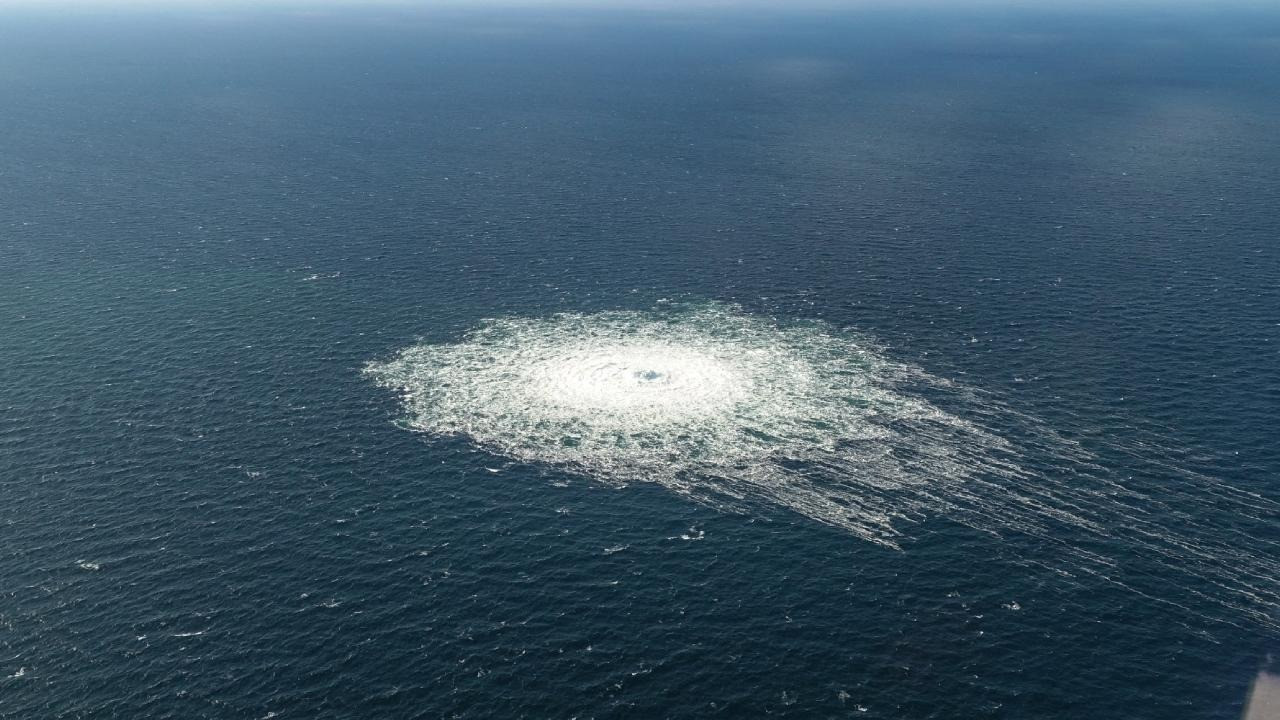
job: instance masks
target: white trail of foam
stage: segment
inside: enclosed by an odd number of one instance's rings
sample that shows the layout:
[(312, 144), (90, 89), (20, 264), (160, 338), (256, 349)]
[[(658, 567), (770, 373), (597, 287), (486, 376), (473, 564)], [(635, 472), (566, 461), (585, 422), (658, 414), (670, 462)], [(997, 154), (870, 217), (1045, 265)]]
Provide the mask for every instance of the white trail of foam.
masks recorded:
[[(1058, 547), (1072, 560), (1064, 572), (1112, 579), (1117, 559), (1062, 541), (1064, 526), (1089, 536), (1091, 548), (1122, 541), (1129, 551), (1155, 553), (1157, 562), (1217, 587), (1219, 601), (1269, 625), (1276, 625), (1278, 561), (1206, 538), (1188, 538), (1158, 521), (1123, 508), (1159, 501), (1109, 480), (1080, 448), (992, 399), (892, 359), (871, 340), (821, 324), (782, 326), (723, 305), (709, 304), (650, 313), (616, 312), (491, 320), (454, 344), (420, 344), (385, 363), (371, 363), (365, 370), (380, 383), (403, 393), (409, 427), (434, 435), (457, 435), (511, 459), (560, 467), (616, 486), (649, 481), (704, 503), (740, 510), (771, 503), (885, 546), (898, 548), (906, 528), (928, 517), (945, 517), (997, 535), (1019, 533)], [(964, 418), (924, 399), (926, 394), (963, 409)], [(1014, 428), (1018, 447), (988, 428)], [(1243, 512), (1269, 512), (1252, 497)], [(1034, 472), (1025, 467), (1028, 453), (1038, 458)]]

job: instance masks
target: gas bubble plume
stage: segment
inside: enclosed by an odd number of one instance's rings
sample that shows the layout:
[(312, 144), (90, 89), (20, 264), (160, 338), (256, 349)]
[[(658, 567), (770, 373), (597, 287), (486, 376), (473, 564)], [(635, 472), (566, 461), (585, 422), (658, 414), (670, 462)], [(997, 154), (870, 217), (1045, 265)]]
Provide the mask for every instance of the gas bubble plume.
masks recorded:
[(895, 523), (921, 515), (929, 498), (982, 476), (1020, 472), (1006, 461), (1007, 443), (987, 430), (938, 408), (904, 387), (949, 384), (889, 358), (870, 341), (820, 323), (785, 326), (714, 304), (659, 313), (624, 312), (492, 320), (455, 344), (415, 346), (389, 362), (371, 365), (367, 371), (385, 385), (403, 391), (410, 427), (435, 435), (461, 435), (498, 454), (526, 462), (554, 465), (612, 484), (651, 482), (714, 505), (775, 504), (881, 544), (895, 545)]
[(894, 359), (870, 338), (820, 322), (781, 323), (714, 303), (670, 306), (650, 312), (624, 311), (489, 320), (454, 343), (414, 345), (386, 362), (369, 363), (364, 372), (403, 396), (406, 426), (433, 436), (458, 436), (509, 459), (556, 468), (616, 486), (650, 482), (713, 507), (746, 512), (774, 505), (887, 547), (901, 548), (908, 529), (930, 518), (944, 518), (1000, 537), (1019, 535), (1055, 552), (1053, 561), (1026, 560), (1068, 578), (1093, 575), (1185, 609), (1163, 588), (1131, 587), (1107, 546), (1145, 553), (1171, 570), (1160, 582), (1235, 609), (1269, 625), (1277, 624), (1276, 559), (1217, 539), (1212, 511), (1257, 517), (1274, 512), (1274, 503), (1175, 467), (1167, 470), (1207, 489), (1215, 504), (1172, 523), (1132, 507), (1161, 506), (1165, 500), (1117, 481), (1079, 446), (992, 397)]

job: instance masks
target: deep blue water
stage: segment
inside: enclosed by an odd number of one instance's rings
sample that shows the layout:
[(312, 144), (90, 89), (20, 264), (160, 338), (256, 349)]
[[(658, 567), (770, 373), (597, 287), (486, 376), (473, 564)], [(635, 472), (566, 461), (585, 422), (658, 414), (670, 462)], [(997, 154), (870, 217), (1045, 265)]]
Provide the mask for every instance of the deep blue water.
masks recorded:
[[(494, 717), (1238, 718), (1251, 677), (1280, 645), (1280, 448), (1280, 12), (1151, 7), (1130, 11), (851, 11), (840, 13), (501, 11), (138, 11), (87, 15), (0, 10), (0, 718), (343, 718)], [(1097, 510), (1115, 541), (1100, 544), (1064, 525), (1054, 539), (980, 532), (943, 514), (915, 520), (896, 552), (779, 508), (719, 510), (642, 483), (618, 489), (554, 468), (508, 463), (459, 438), (433, 438), (401, 428), (399, 401), (360, 372), (417, 341), (452, 342), (489, 317), (650, 309), (671, 299), (732, 304), (781, 323), (820, 320), (876, 338), (894, 358), (990, 395), (1090, 453), (1089, 478), (1107, 478), (1151, 500)], [(1021, 460), (1049, 487), (1083, 481), (1031, 444)], [(1144, 553), (1125, 523), (1136, 517), (1166, 530), (1173, 556)], [(1106, 575), (1070, 572), (1066, 549), (1093, 551), (1111, 563)]]

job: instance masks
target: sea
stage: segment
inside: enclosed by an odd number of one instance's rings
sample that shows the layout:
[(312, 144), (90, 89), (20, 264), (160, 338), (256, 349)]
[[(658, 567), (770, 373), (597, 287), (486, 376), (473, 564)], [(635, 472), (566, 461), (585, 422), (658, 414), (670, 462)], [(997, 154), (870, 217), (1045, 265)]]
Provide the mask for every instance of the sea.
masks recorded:
[(278, 3), (0, 5), (0, 719), (532, 718), (1236, 719), (1280, 644), (1280, 12), (1270, 3), (979, 3), (454, 5)]

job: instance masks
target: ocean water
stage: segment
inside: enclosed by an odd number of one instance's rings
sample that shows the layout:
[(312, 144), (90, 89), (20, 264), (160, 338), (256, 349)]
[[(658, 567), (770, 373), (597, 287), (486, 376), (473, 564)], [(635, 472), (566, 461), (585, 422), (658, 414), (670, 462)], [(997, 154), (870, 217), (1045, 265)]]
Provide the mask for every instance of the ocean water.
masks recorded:
[(1280, 12), (1264, 8), (1072, 10), (854, 7), (845, 11), (323, 8), (82, 11), (0, 8), (0, 718), (742, 718), (1239, 718), (1251, 681), (1280, 641)]

